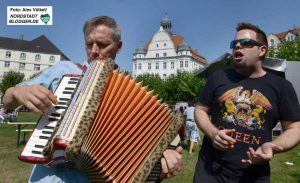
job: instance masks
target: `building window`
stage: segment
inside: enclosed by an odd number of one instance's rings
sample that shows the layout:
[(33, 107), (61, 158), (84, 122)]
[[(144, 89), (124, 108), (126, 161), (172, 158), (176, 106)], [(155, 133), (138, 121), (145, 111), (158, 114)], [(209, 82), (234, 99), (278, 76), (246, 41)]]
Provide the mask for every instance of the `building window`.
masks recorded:
[(7, 68), (11, 67), (10, 66), (10, 62), (9, 61), (5, 61), (4, 63), (4, 67)]
[(7, 76), (8, 72), (4, 72), (3, 75), (3, 77)]
[(183, 61), (180, 61), (180, 68), (183, 68)]
[(148, 70), (151, 70), (151, 63), (148, 63)]
[(167, 78), (166, 74), (163, 74), (163, 79), (166, 79)]
[(164, 43), (165, 48), (166, 47), (166, 43)]
[(40, 64), (34, 64), (34, 71), (40, 71)]
[(159, 71), (159, 63), (156, 63), (155, 67), (157, 71), (158, 69)]
[(166, 57), (167, 55), (167, 53), (163, 53), (163, 56)]
[(35, 61), (40, 61), (41, 59), (41, 58), (40, 54), (36, 54), (35, 57)]
[(165, 62), (163, 62), (163, 69), (167, 69), (167, 63)]
[(138, 65), (138, 69), (141, 70), (142, 68), (142, 64), (140, 62)]
[(157, 43), (156, 45), (157, 49), (159, 46)]
[(25, 70), (25, 63), (19, 63), (19, 70)]
[(137, 64), (135, 62), (134, 66), (134, 70), (137, 70)]
[(20, 56), (20, 60), (25, 60), (26, 58), (26, 53), (21, 53)]
[(49, 61), (53, 63), (54, 61), (55, 63), (55, 57), (54, 56), (50, 56)]
[(294, 36), (291, 35), (287, 37), (288, 41), (293, 41), (294, 40)]
[(185, 61), (185, 67), (188, 68), (188, 61)]
[(159, 53), (156, 53), (156, 57), (159, 57)]
[(174, 69), (174, 62), (171, 62), (171, 69)]
[(274, 40), (272, 38), (270, 41), (270, 46), (274, 46), (275, 44)]
[(6, 58), (11, 58), (11, 52), (10, 51), (6, 51)]

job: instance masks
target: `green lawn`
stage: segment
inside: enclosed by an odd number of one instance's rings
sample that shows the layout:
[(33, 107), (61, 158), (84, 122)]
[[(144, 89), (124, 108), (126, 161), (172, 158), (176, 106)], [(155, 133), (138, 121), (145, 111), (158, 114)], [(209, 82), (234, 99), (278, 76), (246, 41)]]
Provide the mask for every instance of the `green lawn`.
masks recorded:
[[(26, 183), (29, 176), (32, 168), (31, 164), (21, 162), (16, 158), (22, 149), (23, 146), (16, 148), (16, 138), (17, 134), (15, 125), (0, 124), (0, 168), (0, 183)], [(272, 172), (271, 181), (273, 183), (300, 183), (300, 144), (292, 150), (285, 153), (275, 155), (275, 159), (271, 161)], [(192, 182), (193, 176), (194, 167), (196, 163), (197, 159), (197, 155), (199, 150), (199, 144), (195, 149), (195, 150), (192, 156), (188, 156), (188, 152), (185, 148), (183, 154), (184, 164), (184, 168), (182, 172), (177, 176), (171, 179), (162, 181), (168, 183), (179, 183)], [(34, 121), (38, 119), (38, 116), (34, 116), (29, 113), (20, 113), (18, 121)], [(290, 162), (294, 164), (293, 166), (285, 164), (285, 162)]]

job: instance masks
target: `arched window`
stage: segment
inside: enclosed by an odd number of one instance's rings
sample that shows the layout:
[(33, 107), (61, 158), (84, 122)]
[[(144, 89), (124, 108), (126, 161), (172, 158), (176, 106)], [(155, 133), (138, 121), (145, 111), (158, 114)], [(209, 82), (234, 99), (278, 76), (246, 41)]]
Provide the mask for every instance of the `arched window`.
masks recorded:
[(55, 62), (55, 57), (54, 56), (50, 56), (49, 61), (51, 62)]
[(21, 53), (20, 56), (20, 60), (25, 60), (26, 58), (26, 53)]
[(36, 54), (35, 57), (35, 61), (40, 61), (41, 59), (41, 55), (40, 54)]
[(10, 51), (6, 51), (6, 58), (11, 58), (11, 52)]
[(275, 44), (275, 42), (272, 38), (270, 41), (270, 46), (274, 46)]

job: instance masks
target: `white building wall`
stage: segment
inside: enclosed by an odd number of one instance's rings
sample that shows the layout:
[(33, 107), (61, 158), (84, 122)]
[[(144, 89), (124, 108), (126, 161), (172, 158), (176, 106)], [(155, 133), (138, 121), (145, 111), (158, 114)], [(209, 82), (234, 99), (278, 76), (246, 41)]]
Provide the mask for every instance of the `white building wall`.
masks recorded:
[[(161, 28), (153, 37), (148, 47), (146, 54), (135, 54), (133, 57), (133, 77), (147, 73), (152, 74), (159, 74), (161, 78), (169, 77), (170, 75), (175, 74), (179, 71), (188, 71), (190, 72), (200, 68), (200, 67), (204, 67), (204, 64), (201, 64), (194, 59), (192, 55), (191, 51), (186, 50), (180, 51), (182, 52), (177, 53), (173, 42), (169, 34)], [(166, 68), (162, 67), (164, 62), (166, 62)], [(183, 67), (180, 66), (180, 61), (183, 61)], [(149, 63), (151, 64), (151, 69), (147, 68)], [(159, 67), (157, 70), (156, 63), (158, 63)], [(174, 63), (174, 67), (172, 69), (172, 62)], [(141, 64), (141, 69), (139, 69), (139, 64)], [(186, 65), (185, 61), (187, 63), (187, 67)]]
[[(27, 52), (18, 51), (14, 50), (0, 49), (0, 79), (2, 79), (5, 74), (11, 70), (18, 72), (24, 73), (25, 77), (25, 79), (28, 79), (33, 75), (40, 72), (45, 69), (53, 65), (61, 60), (61, 56), (60, 55), (39, 53)], [(21, 59), (20, 57), (22, 52), (26, 54), (26, 59)], [(41, 58), (39, 61), (35, 59), (36, 54), (40, 54)], [(11, 53), (11, 57), (6, 57), (6, 52), (8, 51), (12, 52)], [(5, 67), (5, 62), (9, 62), (9, 67)], [(34, 69), (35, 65), (35, 63), (37, 68), (39, 64), (40, 70)], [(25, 64), (24, 68), (20, 67), (20, 64)], [(50, 62), (50, 57), (54, 58)]]
[[(273, 34), (271, 34), (267, 36), (268, 44), (270, 46), (274, 46), (276, 49), (280, 43), (281, 43), (277, 36)], [(274, 45), (271, 44), (273, 44), (271, 40), (275, 41), (274, 42)]]
[(177, 56), (176, 52), (174, 48), (174, 45), (169, 35), (169, 34), (164, 31), (159, 31), (159, 32), (155, 34), (151, 42), (148, 47), (147, 53), (145, 56), (145, 58), (155, 58), (158, 56), (155, 54), (159, 54), (159, 57), (165, 57), (164, 54), (165, 52), (167, 57)]
[(296, 39), (296, 35), (290, 32), (286, 34), (285, 39), (287, 41), (294, 41)]

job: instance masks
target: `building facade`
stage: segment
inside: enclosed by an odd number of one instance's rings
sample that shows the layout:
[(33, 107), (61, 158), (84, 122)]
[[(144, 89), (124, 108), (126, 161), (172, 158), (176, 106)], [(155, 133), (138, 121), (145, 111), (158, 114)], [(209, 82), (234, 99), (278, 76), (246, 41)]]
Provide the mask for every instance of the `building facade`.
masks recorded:
[(172, 75), (177, 73), (177, 71), (186, 71), (191, 72), (202, 68), (207, 65), (207, 61), (203, 56), (199, 55), (197, 51), (192, 49), (185, 41), (183, 36), (177, 35), (172, 33), (172, 25), (170, 20), (166, 16), (162, 21), (159, 30), (145, 46), (141, 46), (136, 49), (133, 55), (133, 71), (132, 75), (135, 77), (146, 73), (153, 74), (157, 74), (164, 79)]
[(292, 41), (296, 39), (297, 38), (299, 38), (300, 34), (300, 28), (294, 28), (292, 29), (284, 32), (278, 33), (276, 34), (272, 33), (267, 36), (268, 43), (270, 47), (274, 47), (276, 51), (278, 48), (282, 42), (287, 41)]
[(31, 41), (27, 41), (22, 39), (17, 39), (2, 37), (0, 37), (0, 80), (10, 71), (16, 71), (22, 73), (24, 73), (25, 77), (24, 79), (28, 79), (32, 76), (62, 60), (69, 60), (48, 38), (43, 35)]

